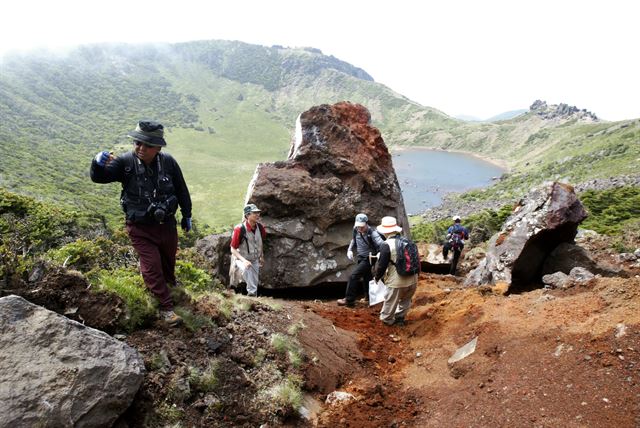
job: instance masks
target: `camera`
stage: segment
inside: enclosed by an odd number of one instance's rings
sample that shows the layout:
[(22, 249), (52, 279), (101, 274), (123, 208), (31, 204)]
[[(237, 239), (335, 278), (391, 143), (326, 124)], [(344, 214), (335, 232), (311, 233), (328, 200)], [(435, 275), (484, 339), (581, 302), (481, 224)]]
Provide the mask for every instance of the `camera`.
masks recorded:
[(176, 207), (177, 203), (177, 199), (175, 196), (171, 196), (171, 197), (161, 202), (152, 202), (149, 206), (147, 210), (147, 215), (149, 215), (159, 223), (164, 222), (168, 217), (172, 216), (175, 212)]

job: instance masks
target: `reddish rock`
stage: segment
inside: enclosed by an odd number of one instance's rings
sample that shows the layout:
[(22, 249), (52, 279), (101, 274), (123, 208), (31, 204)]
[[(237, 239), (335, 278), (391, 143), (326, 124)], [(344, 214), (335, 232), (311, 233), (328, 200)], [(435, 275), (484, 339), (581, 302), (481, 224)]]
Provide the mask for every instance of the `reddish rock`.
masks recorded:
[(265, 255), (265, 265), (261, 272), (261, 286), (270, 288), (303, 287), (331, 283), (346, 283), (354, 264), (345, 257), (351, 236), (355, 214), (362, 212), (368, 215), (372, 226), (377, 226), (383, 216), (395, 216), (402, 227), (408, 232), (408, 222), (401, 192), (389, 152), (378, 129), (370, 125), (370, 113), (362, 105), (342, 102), (334, 105), (315, 106), (301, 114), (297, 120), (295, 135), (286, 161), (258, 165), (247, 194), (246, 200), (257, 205), (262, 211), (262, 221), (268, 232)]

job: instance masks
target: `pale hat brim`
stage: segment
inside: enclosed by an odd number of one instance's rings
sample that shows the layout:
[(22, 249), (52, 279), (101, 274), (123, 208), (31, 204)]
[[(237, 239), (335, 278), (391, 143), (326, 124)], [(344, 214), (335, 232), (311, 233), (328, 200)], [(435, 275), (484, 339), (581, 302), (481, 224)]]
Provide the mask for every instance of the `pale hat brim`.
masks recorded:
[(396, 224), (397, 225), (392, 225), (388, 226), (380, 225), (377, 226), (377, 231), (383, 234), (387, 234), (395, 232), (400, 232), (402, 231), (402, 227), (401, 227)]

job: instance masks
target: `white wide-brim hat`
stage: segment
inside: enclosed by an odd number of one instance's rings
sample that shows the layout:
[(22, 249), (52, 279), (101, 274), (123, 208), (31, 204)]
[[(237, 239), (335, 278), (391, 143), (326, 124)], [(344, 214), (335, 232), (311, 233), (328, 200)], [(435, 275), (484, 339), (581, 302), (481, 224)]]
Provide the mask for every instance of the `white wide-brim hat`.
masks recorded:
[(402, 228), (398, 225), (395, 217), (387, 216), (382, 218), (381, 223), (376, 229), (379, 233), (386, 234), (394, 232), (401, 232)]

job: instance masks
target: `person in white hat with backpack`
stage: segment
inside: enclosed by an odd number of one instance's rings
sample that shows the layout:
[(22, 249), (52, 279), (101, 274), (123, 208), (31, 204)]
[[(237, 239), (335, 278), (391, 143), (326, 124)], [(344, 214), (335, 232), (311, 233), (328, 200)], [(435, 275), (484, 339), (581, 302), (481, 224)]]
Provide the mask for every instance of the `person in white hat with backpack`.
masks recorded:
[(382, 279), (387, 288), (384, 301), (380, 314), (380, 318), (385, 325), (405, 325), (405, 317), (410, 308), (412, 298), (417, 288), (418, 274), (404, 275), (399, 274), (395, 265), (395, 261), (398, 260), (396, 252), (397, 250), (396, 240), (401, 239), (402, 228), (397, 225), (396, 218), (389, 216), (382, 218), (381, 223), (377, 228), (377, 231), (385, 236), (386, 240), (380, 247), (380, 254), (375, 273), (374, 278), (376, 282)]

